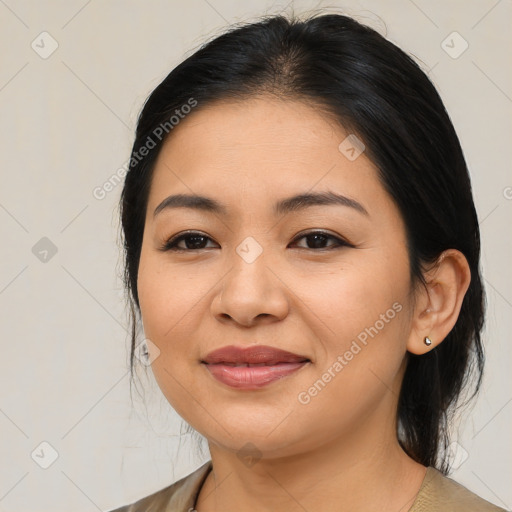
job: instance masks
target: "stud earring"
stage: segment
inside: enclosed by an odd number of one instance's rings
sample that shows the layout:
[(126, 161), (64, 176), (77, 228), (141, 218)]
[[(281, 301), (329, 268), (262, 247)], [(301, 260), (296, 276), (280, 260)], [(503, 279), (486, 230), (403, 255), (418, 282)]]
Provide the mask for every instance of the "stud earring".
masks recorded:
[(428, 336), (424, 338), (424, 341), (425, 345), (430, 346), (432, 343), (432, 341)]

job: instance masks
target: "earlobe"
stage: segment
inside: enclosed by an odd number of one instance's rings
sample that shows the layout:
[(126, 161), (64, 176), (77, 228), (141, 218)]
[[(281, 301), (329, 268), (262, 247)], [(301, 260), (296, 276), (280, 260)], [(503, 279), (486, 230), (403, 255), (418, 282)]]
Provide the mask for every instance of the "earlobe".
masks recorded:
[(417, 355), (421, 355), (433, 349), (441, 343), (453, 328), (458, 318), (464, 297), (469, 287), (471, 276), (469, 266), (465, 257), (460, 251), (453, 249), (448, 249), (441, 254), (433, 268), (424, 274), (426, 285), (421, 287), (417, 298), (410, 332), (406, 347), (409, 352)]

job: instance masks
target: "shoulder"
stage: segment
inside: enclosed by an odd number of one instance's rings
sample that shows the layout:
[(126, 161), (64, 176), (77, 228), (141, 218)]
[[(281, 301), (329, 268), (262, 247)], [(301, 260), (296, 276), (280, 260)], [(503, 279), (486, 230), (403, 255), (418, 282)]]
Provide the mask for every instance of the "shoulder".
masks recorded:
[(506, 512), (506, 510), (495, 505), (483, 499), (452, 479), (443, 475), (440, 471), (432, 467), (428, 467), (424, 480), (415, 501), (409, 512), (428, 512), (432, 511), (453, 512)]
[(135, 502), (110, 511), (111, 512), (187, 512), (193, 509), (199, 491), (211, 468), (211, 461), (208, 461), (192, 473), (165, 488), (158, 491)]

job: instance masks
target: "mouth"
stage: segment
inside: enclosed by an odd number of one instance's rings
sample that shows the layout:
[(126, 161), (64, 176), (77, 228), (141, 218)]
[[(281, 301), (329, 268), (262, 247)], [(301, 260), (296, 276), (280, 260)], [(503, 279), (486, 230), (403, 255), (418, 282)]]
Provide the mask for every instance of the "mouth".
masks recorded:
[(308, 357), (267, 346), (254, 346), (245, 348), (233, 346), (227, 346), (210, 353), (201, 362), (215, 379), (232, 388), (252, 390), (260, 388), (291, 375), (312, 361)]
[(223, 364), (231, 366), (270, 366), (282, 363), (295, 363), (309, 361), (309, 359), (305, 356), (293, 353), (272, 347), (263, 345), (255, 345), (248, 347), (239, 347), (231, 345), (221, 348), (209, 353), (201, 362), (208, 364)]
[[(213, 363), (214, 364), (220, 364), (228, 366), (237, 367), (256, 367), (271, 366), (275, 366), (281, 364), (290, 364), (292, 363), (282, 361), (284, 362), (268, 363), (263, 362), (261, 363), (233, 363), (229, 362)], [(206, 364), (210, 364), (212, 363), (208, 363)], [(306, 362), (306, 360), (303, 361)]]

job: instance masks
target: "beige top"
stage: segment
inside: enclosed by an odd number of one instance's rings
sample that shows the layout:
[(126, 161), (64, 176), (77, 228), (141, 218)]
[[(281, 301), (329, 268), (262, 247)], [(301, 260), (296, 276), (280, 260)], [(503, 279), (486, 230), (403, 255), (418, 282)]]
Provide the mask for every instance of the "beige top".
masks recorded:
[[(409, 512), (508, 512), (504, 509), (496, 506), (481, 498), (453, 480), (445, 476), (435, 468), (429, 466), (417, 496)], [(212, 468), (210, 460), (192, 473), (173, 484), (134, 503), (109, 512), (194, 512), (196, 500), (202, 485)]]

